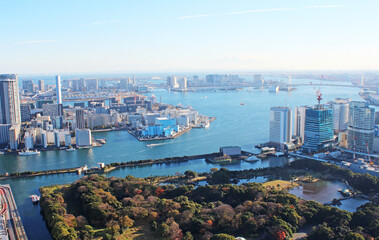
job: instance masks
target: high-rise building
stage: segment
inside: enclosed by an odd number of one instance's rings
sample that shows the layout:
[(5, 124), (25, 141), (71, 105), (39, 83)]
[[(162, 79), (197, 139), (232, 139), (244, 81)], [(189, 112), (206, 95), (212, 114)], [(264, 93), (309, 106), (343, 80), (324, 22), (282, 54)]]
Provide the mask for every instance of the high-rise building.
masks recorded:
[(38, 87), (40, 91), (44, 91), (45, 90), (44, 81), (45, 80), (39, 80), (38, 85)]
[(317, 105), (312, 108), (307, 108), (305, 114), (305, 120), (304, 143), (302, 146), (302, 150), (305, 152), (316, 152), (327, 146), (329, 144), (334, 140), (333, 127), (333, 113), (332, 109), (327, 108), (322, 105)]
[(22, 82), (22, 89), (27, 92), (34, 92), (34, 85), (32, 80), (25, 80), (23, 81)]
[(62, 104), (61, 86), (61, 84), (60, 75), (57, 75), (56, 78), (56, 92), (57, 102), (58, 104)]
[(294, 110), (294, 136), (299, 137), (302, 143), (303, 141), (304, 143), (305, 127), (305, 121), (306, 111), (307, 107), (303, 106), (305, 107), (296, 107)]
[(83, 109), (76, 109), (76, 128), (79, 129), (83, 129), (85, 128), (84, 111)]
[(76, 145), (79, 146), (91, 146), (91, 131), (88, 129), (77, 129), (75, 130), (76, 140)]
[(98, 90), (98, 79), (85, 79), (86, 89), (87, 90)]
[(331, 102), (333, 109), (333, 129), (338, 132), (347, 130), (348, 123), (349, 109), (349, 103), (352, 99), (336, 99), (335, 101)]
[(21, 104), (20, 106), (21, 118), (21, 122), (27, 122), (31, 120), (31, 108), (30, 104)]
[(259, 84), (263, 84), (264, 82), (264, 81), (261, 74), (255, 74), (254, 77), (254, 83)]
[(20, 104), (18, 86), (18, 80), (16, 74), (4, 74), (0, 76), (0, 124), (21, 124)]
[(70, 133), (66, 133), (65, 136), (65, 146), (67, 147), (71, 146), (71, 134)]
[(49, 116), (53, 118), (60, 116), (63, 116), (63, 105), (61, 104), (43, 104), (42, 106), (43, 112), (43, 116)]
[(180, 78), (178, 82), (178, 87), (183, 90), (186, 90), (187, 88), (187, 78), (185, 77), (181, 78)]
[(73, 93), (74, 92), (82, 91), (83, 89), (83, 79), (74, 79), (76, 80), (71, 80), (71, 85)]
[(374, 138), (375, 118), (375, 108), (370, 108), (368, 103), (364, 102), (353, 101), (349, 103), (349, 109), (348, 132), (348, 149), (359, 152), (367, 152), (367, 150), (372, 151)]
[(286, 107), (272, 107), (270, 110), (270, 142), (282, 145), (285, 143), (290, 143), (292, 138), (292, 111), (290, 108)]
[(179, 85), (177, 81), (177, 77), (173, 76), (169, 76), (168, 78), (167, 76), (167, 85), (168, 87), (177, 88), (179, 87)]
[(0, 124), (0, 145), (5, 145), (9, 144), (9, 129), (10, 129), (12, 125), (10, 124)]
[(14, 150), (18, 148), (18, 145), (20, 141), (20, 124), (14, 124), (10, 127), (9, 132), (9, 139), (10, 149)]

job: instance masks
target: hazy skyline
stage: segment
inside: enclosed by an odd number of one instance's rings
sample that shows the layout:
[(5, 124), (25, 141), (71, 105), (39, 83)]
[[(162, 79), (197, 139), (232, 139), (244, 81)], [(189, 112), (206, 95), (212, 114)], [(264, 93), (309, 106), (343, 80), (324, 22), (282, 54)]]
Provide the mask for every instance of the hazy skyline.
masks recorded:
[(379, 4), (378, 0), (287, 0), (249, 0), (231, 1), (219, 0), (171, 1), (96, 1), (92, 0), (72, 1), (36, 1), (13, 1), (1, 2), (0, 27), (1, 31), (0, 44), (0, 72), (25, 74), (33, 73), (106, 72), (120, 71), (130, 72), (175, 71), (227, 71), (284, 70), (379, 70), (379, 40), (377, 11)]

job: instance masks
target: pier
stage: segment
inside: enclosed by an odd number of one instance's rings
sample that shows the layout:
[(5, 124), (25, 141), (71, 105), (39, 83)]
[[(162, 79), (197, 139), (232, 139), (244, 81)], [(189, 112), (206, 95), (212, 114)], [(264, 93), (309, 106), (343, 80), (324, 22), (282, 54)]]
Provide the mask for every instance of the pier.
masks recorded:
[(28, 239), (21, 220), (11, 189), (9, 185), (0, 185), (1, 208), (0, 214), (6, 224), (4, 225), (7, 231), (3, 231), (0, 238), (4, 237), (12, 240), (26, 240)]

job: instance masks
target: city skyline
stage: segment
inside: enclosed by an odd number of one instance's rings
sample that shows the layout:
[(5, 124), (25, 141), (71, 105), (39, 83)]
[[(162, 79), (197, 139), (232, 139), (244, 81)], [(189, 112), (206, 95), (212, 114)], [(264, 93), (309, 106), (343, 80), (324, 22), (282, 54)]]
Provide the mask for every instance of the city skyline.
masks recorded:
[(29, 2), (25, 1), (1, 3), (4, 14), (0, 18), (0, 26), (3, 30), (3, 36), (0, 40), (0, 50), (5, 57), (0, 60), (1, 71), (22, 74), (47, 73), (100, 72), (224, 71), (313, 70), (379, 70), (379, 64), (376, 60), (379, 56), (379, 34), (373, 31), (379, 22), (375, 11), (379, 3), (373, 0), (361, 2), (336, 0), (332, 1), (287, 1), (270, 0), (265, 2), (251, 1), (198, 1), (187, 3), (168, 1), (162, 3), (148, 2), (115, 1), (111, 4), (99, 1), (89, 1), (57, 3), (40, 1)]

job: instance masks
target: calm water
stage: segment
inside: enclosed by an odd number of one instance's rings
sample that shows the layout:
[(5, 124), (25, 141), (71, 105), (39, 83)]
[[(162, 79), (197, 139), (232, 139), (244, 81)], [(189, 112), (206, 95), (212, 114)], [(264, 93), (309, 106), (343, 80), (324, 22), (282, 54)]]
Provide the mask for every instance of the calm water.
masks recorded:
[[(335, 198), (337, 199), (341, 197), (341, 195), (338, 191), (338, 189), (345, 189), (348, 187), (345, 183), (337, 181), (327, 181), (322, 180), (312, 183), (305, 183), (301, 186), (290, 190), (289, 192), (303, 199), (308, 200), (312, 200), (317, 201), (321, 203), (326, 203), (330, 202)], [(349, 199), (341, 201), (342, 205), (338, 208), (352, 212), (355, 212), (356, 208), (369, 201), (362, 199)]]
[[(78, 150), (73, 152), (57, 151), (41, 152), (40, 156), (21, 157), (16, 155), (0, 156), (0, 173), (11, 172), (19, 172), (29, 170), (41, 170), (82, 166), (86, 164), (91, 167), (100, 162), (106, 163), (144, 159), (153, 159), (174, 156), (190, 155), (214, 152), (218, 151), (220, 146), (237, 145), (248, 151), (253, 151), (254, 145), (268, 141), (269, 119), (269, 111), (271, 106), (282, 106), (286, 105), (292, 107), (306, 105), (314, 105), (316, 101), (313, 87), (302, 87), (292, 93), (282, 92), (275, 94), (270, 93), (266, 90), (261, 91), (257, 90), (233, 92), (169, 93), (163, 90), (154, 92), (159, 101), (160, 97), (164, 103), (190, 105), (202, 114), (217, 117), (208, 129), (195, 129), (175, 139), (155, 143), (162, 143), (152, 148), (145, 147), (152, 142), (140, 142), (125, 132), (113, 132), (95, 133), (95, 138), (108, 138), (107, 144), (102, 147), (89, 150)], [(39, 212), (39, 206), (32, 206), (29, 196), (38, 192), (38, 188), (45, 185), (70, 183), (78, 179), (77, 175), (66, 175), (48, 176), (0, 181), (0, 185), (9, 183), (12, 188), (25, 228), (30, 239), (50, 239), (49, 235)], [(110, 173), (109, 176), (125, 177), (127, 175), (133, 175), (139, 177), (173, 174), (190, 169), (200, 172), (208, 171), (215, 165), (210, 165), (202, 159), (178, 164), (167, 164), (121, 169)], [(358, 94), (358, 89), (352, 88), (337, 88), (320, 88), (325, 102), (337, 98), (344, 98), (348, 97), (354, 100), (361, 100)], [(224, 166), (232, 170), (266, 167), (272, 164), (268, 161), (253, 163), (242, 162)], [(241, 106), (242, 101), (245, 105)]]

